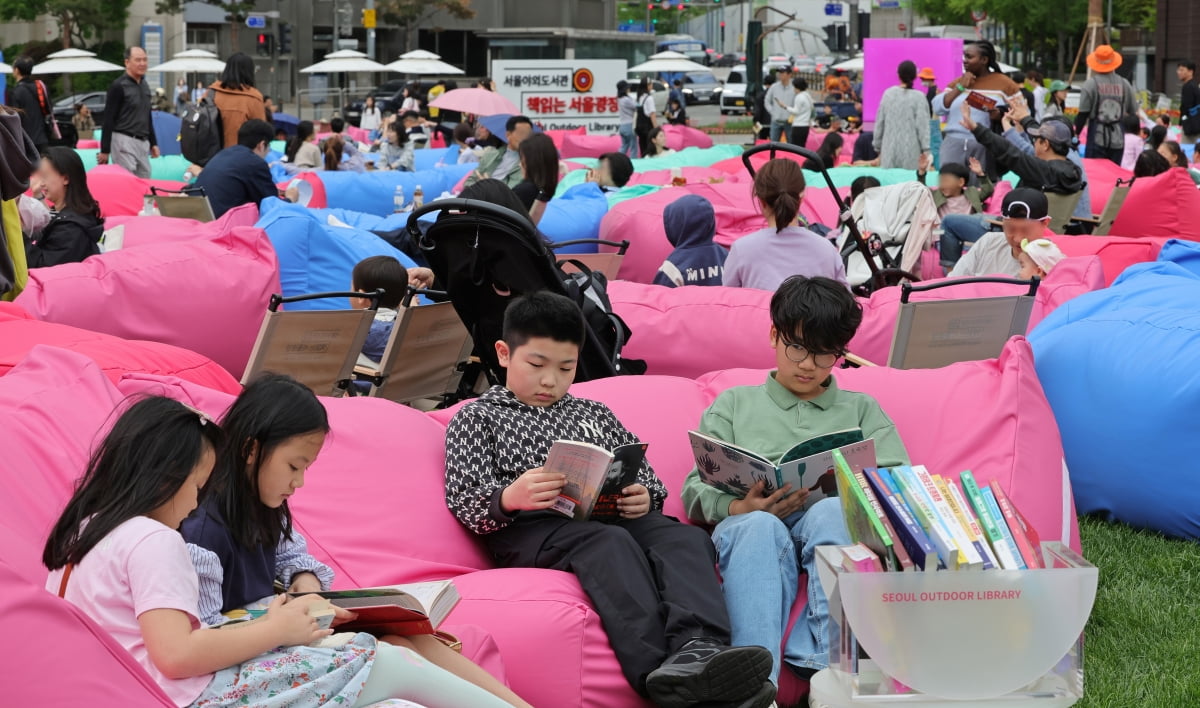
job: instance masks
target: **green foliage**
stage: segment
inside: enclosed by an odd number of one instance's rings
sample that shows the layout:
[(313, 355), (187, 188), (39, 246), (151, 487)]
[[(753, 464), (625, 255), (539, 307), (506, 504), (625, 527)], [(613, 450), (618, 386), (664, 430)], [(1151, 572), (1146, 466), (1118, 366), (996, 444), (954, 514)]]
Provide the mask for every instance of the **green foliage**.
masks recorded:
[(437, 12), (445, 12), (458, 19), (472, 19), (476, 13), (470, 6), (470, 0), (380, 0), (375, 4), (383, 22), (400, 26), (410, 30), (419, 26)]
[[(673, 5), (670, 9), (661, 9), (661, 2), (655, 2), (655, 8), (649, 11), (651, 23), (651, 31), (656, 34), (666, 34), (679, 32), (684, 22), (707, 13), (710, 8), (688, 7), (683, 10), (677, 9), (677, 5)], [(645, 25), (647, 21), (647, 9), (649, 4), (649, 0), (632, 5), (623, 3), (618, 5), (618, 24), (631, 24)]]
[(58, 19), (61, 26), (65, 26), (69, 35), (80, 40), (100, 35), (110, 29), (119, 30), (125, 27), (131, 0), (0, 0), (0, 19), (10, 21), (31, 21), (42, 15), (51, 15)]

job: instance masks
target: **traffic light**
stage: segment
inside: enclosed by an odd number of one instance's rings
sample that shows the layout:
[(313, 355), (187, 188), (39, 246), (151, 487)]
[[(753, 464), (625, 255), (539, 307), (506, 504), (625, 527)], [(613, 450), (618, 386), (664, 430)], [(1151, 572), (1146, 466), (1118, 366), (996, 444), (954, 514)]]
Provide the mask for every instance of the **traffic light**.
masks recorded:
[(260, 56), (270, 56), (270, 46), (269, 35), (265, 33), (258, 33), (257, 36), (257, 45), (256, 43), (257, 53)]
[(282, 55), (290, 54), (292, 51), (292, 26), (287, 23), (280, 23), (278, 27), (279, 37), (279, 53)]

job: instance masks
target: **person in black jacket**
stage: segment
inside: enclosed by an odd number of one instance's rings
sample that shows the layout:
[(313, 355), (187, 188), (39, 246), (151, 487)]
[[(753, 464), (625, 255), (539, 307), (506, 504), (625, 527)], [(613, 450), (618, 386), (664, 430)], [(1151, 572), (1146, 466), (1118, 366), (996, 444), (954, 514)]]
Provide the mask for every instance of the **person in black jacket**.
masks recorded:
[(1067, 159), (1073, 137), (1071, 128), (1062, 121), (1049, 120), (1039, 126), (1030, 116), (1022, 119), (1022, 125), (1034, 146), (1034, 155), (1028, 155), (1002, 137), (995, 134), (988, 127), (977, 125), (971, 115), (970, 106), (964, 103), (962, 125), (971, 131), (980, 144), (984, 146), (1003, 171), (1012, 171), (1021, 179), (1016, 187), (1029, 187), (1040, 191), (1064, 194), (1072, 194), (1081, 190), (1085, 184), (1082, 170)]
[(60, 146), (46, 148), (34, 185), (34, 193), (43, 196), (54, 204), (56, 212), (41, 232), (25, 248), (29, 268), (47, 267), (67, 263), (79, 262), (100, 252), (98, 244), (104, 229), (99, 205), (90, 193), (83, 164), (78, 154), (72, 149)]
[(1183, 60), (1178, 63), (1177, 70), (1177, 76), (1181, 83), (1181, 99), (1180, 122), (1183, 135), (1182, 142), (1186, 144), (1194, 144), (1200, 141), (1200, 89), (1195, 78), (1196, 63), (1191, 60)]
[(9, 106), (22, 110), (21, 117), (22, 126), (33, 141), (39, 151), (45, 151), (49, 144), (49, 137), (46, 127), (46, 116), (51, 114), (51, 104), (43, 83), (41, 87), (43, 95), (39, 100), (39, 83), (32, 78), (33, 59), (24, 55), (17, 58), (13, 65), (13, 73), (17, 83), (11, 90)]
[(125, 73), (112, 82), (107, 92), (100, 151), (97, 155), (97, 164), (104, 165), (111, 161), (125, 168), (137, 176), (147, 180), (151, 174), (149, 158), (160, 156), (151, 116), (151, 91), (144, 78), (148, 68), (148, 56), (143, 48), (135, 46), (125, 49)]

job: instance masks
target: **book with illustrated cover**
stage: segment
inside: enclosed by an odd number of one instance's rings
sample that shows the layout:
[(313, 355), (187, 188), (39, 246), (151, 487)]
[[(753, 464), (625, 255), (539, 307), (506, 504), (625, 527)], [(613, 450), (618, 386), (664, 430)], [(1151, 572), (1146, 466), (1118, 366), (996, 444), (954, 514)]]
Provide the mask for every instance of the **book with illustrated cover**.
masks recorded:
[(607, 521), (619, 518), (617, 503), (621, 496), (621, 490), (636, 483), (638, 474), (645, 459), (647, 443), (633, 443), (620, 446), (611, 451), (588, 443), (559, 440), (552, 445), (544, 467), (544, 471), (565, 474), (566, 481), (562, 491), (550, 511), (578, 520), (590, 520)]
[(875, 492), (866, 475), (866, 471), (854, 470), (854, 479), (863, 491), (874, 514), (880, 521), (893, 542), (891, 547), (892, 557), (885, 563), (890, 570), (907, 571), (914, 570), (915, 565), (901, 542), (896, 530), (886, 512), (884, 507), (884, 503)]
[(289, 597), (298, 597), (312, 594), (325, 598), (333, 605), (357, 613), (356, 619), (338, 626), (338, 631), (359, 631), (379, 636), (387, 634), (406, 636), (432, 633), (458, 603), (460, 598), (454, 583), (449, 580), (313, 593), (289, 593)]
[(769, 494), (789, 484), (793, 491), (807, 489), (809, 493), (803, 507), (804, 511), (823, 498), (837, 495), (838, 489), (834, 473), (833, 452), (840, 451), (853, 468), (860, 469), (876, 466), (874, 440), (864, 440), (860, 429), (855, 428), (823, 435), (800, 442), (773, 461), (755, 452), (695, 431), (689, 432), (695, 462), (702, 481), (727, 493), (742, 497), (759, 481), (763, 482), (765, 493)]
[(878, 555), (886, 571), (900, 570), (893, 549), (893, 540), (855, 476), (856, 472), (840, 452), (835, 450), (833, 454), (835, 466), (835, 477), (848, 531), (853, 542), (862, 544)]

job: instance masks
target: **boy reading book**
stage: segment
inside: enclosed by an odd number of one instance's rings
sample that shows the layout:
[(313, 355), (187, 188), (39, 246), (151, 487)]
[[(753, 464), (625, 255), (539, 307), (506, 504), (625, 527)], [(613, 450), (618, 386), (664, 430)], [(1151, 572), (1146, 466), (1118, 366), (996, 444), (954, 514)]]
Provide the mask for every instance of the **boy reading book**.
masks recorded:
[[(735, 645), (762, 645), (771, 650), (774, 661), (771, 679), (777, 683), (782, 662), (804, 679), (828, 664), (828, 604), (815, 570), (815, 547), (851, 544), (838, 498), (824, 498), (802, 512), (808, 489), (793, 490), (789, 484), (768, 494), (760, 481), (741, 498), (704, 484), (695, 468), (686, 479), (681, 497), (691, 519), (716, 525), (714, 536)], [(864, 438), (874, 440), (877, 462), (880, 467), (907, 464), (909, 459), (893, 424), (870, 395), (840, 390), (831, 372), (862, 320), (862, 308), (844, 285), (828, 278), (793, 276), (784, 281), (770, 300), (770, 342), (775, 349), (777, 367), (762, 385), (735, 387), (720, 394), (702, 417), (698, 431), (775, 459), (801, 440), (845, 429), (860, 428)], [(788, 619), (798, 592), (800, 570), (808, 574), (807, 610), (789, 634)]]
[(667, 491), (648, 465), (643, 462), (633, 483), (622, 490), (619, 519), (609, 522), (573, 520), (551, 511), (563, 487), (564, 477), (542, 469), (554, 440), (584, 441), (610, 450), (637, 441), (604, 404), (568, 395), (584, 335), (583, 315), (571, 299), (540, 291), (512, 301), (504, 316), (503, 339), (494, 343), (500, 364), (507, 369), (506, 386), (496, 386), (458, 412), (447, 429), (446, 504), (464, 526), (481, 536), (491, 554), (502, 566), (547, 568), (574, 573), (597, 610), (627, 681), (659, 706), (767, 706), (776, 692), (768, 677), (772, 657), (763, 647), (730, 647), (729, 618), (714, 569), (716, 556), (704, 530), (683, 524), (660, 513)]

